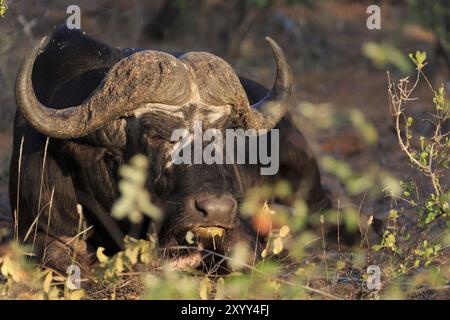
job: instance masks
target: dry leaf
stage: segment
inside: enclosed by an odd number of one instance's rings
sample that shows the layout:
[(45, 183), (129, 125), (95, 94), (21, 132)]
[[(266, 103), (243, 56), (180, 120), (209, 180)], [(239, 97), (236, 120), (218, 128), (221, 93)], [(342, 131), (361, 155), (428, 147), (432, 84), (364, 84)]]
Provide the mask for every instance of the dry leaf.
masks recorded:
[(49, 293), (50, 291), (50, 286), (53, 280), (53, 274), (51, 270), (46, 276), (43, 283), (43, 288), (44, 292)]
[(104, 254), (105, 248), (99, 246), (96, 252), (97, 259), (98, 259), (100, 263), (105, 263), (109, 260), (108, 256), (107, 256)]
[(190, 231), (189, 230), (186, 234), (185, 238), (188, 243), (188, 244), (192, 244), (194, 243), (193, 238), (194, 240), (194, 234)]
[(283, 243), (281, 238), (276, 238), (274, 241), (273, 253), (276, 254), (280, 254), (283, 249)]
[(285, 225), (282, 227), (281, 228), (279, 232), (279, 236), (283, 238), (287, 236), (289, 234), (290, 230), (289, 226)]
[(200, 298), (203, 300), (207, 300), (208, 298), (209, 293), (210, 289), (210, 283), (209, 279), (205, 277), (205, 278), (202, 279), (200, 283), (199, 292)]

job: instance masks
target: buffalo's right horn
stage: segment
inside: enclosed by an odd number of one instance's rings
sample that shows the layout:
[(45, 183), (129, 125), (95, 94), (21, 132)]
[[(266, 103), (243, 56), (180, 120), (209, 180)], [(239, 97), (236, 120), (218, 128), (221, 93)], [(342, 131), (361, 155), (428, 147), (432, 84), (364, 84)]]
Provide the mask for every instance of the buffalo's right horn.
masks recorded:
[(265, 129), (269, 130), (275, 127), (281, 120), (287, 111), (292, 93), (293, 83), (293, 79), (291, 71), (283, 51), (275, 41), (269, 37), (265, 37), (272, 50), (276, 60), (277, 72), (276, 78), (273, 86), (269, 93), (262, 100), (251, 106), (252, 113), (250, 115), (250, 126), (256, 129)]
[(120, 61), (112, 67), (98, 87), (82, 104), (62, 109), (46, 107), (38, 99), (33, 88), (32, 79), (33, 68), (36, 58), (49, 42), (45, 37), (31, 52), (24, 62), (17, 76), (15, 92), (17, 107), (29, 123), (36, 129), (44, 135), (55, 138), (75, 138), (84, 136), (102, 127), (105, 123), (118, 117), (132, 114), (135, 109), (143, 105), (159, 104), (180, 105), (186, 102), (190, 94), (189, 72), (186, 66), (174, 57), (166, 53), (154, 51), (146, 51), (138, 52)]

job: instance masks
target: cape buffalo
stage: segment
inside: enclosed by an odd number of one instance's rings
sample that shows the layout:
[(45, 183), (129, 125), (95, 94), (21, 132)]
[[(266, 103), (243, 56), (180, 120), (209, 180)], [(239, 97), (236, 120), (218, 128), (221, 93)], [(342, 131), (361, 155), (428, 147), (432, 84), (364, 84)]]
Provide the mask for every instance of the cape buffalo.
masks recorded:
[[(277, 69), (276, 79), (271, 90), (251, 80), (238, 76), (224, 60), (212, 54), (204, 52), (172, 53), (150, 50), (112, 48), (87, 36), (81, 31), (61, 27), (31, 50), (18, 73), (15, 90), (17, 109), (14, 125), (14, 146), (11, 164), (10, 191), (11, 206), (17, 220), (19, 237), (33, 246), (35, 253), (42, 258), (44, 250), (47, 263), (57, 265), (71, 264), (71, 250), (78, 250), (79, 262), (89, 264), (91, 249), (102, 245), (109, 253), (122, 249), (122, 236), (130, 232), (130, 224), (123, 221), (117, 222), (108, 214), (118, 196), (118, 167), (137, 153), (147, 155), (150, 165), (147, 187), (153, 200), (162, 210), (164, 217), (158, 230), (158, 240), (161, 247), (184, 243), (187, 230), (197, 232), (214, 228), (221, 230), (222, 239), (213, 249), (210, 239), (204, 239), (204, 247), (225, 253), (237, 240), (255, 241), (255, 231), (241, 215), (239, 209), (247, 191), (253, 187), (282, 180), (290, 181), (298, 197), (303, 197), (313, 212), (325, 208), (331, 203), (321, 186), (318, 165), (303, 136), (292, 123), (289, 114), (293, 84), (291, 72), (282, 49), (270, 38), (266, 39), (273, 52)], [(218, 128), (267, 129), (269, 140), (273, 128), (279, 129), (279, 172), (275, 175), (262, 176), (259, 171), (261, 164), (188, 164), (169, 165), (174, 142), (169, 139), (176, 128), (191, 128), (194, 120), (201, 120), (204, 128)], [(82, 204), (85, 225), (92, 226), (75, 248), (73, 239), (78, 233), (80, 219), (76, 204)], [(149, 224), (143, 226), (134, 236), (145, 236)]]

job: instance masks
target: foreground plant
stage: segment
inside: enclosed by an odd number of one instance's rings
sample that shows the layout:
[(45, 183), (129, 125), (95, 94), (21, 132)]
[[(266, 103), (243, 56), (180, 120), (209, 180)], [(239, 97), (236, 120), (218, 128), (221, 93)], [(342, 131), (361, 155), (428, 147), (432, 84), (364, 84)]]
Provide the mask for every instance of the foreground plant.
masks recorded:
[(0, 257), (0, 298), (15, 299), (47, 299), (53, 300), (60, 299), (79, 300), (85, 296), (85, 291), (81, 289), (70, 290), (67, 286), (67, 277), (59, 274), (50, 269), (42, 269), (36, 264), (29, 260), (28, 247), (12, 243), (5, 248)]
[[(386, 271), (393, 276), (398, 276), (414, 272), (423, 272), (432, 267), (436, 268), (434, 274), (443, 280), (448, 276), (448, 255), (449, 235), (450, 191), (447, 183), (449, 176), (449, 167), (450, 135), (448, 123), (449, 119), (449, 104), (443, 84), (438, 90), (434, 89), (423, 70), (426, 65), (426, 53), (417, 51), (409, 56), (416, 66), (417, 73), (415, 80), (411, 82), (409, 77), (402, 78), (396, 83), (392, 82), (388, 73), (389, 85), (388, 89), (391, 113), (395, 122), (395, 129), (399, 147), (409, 161), (410, 166), (428, 181), (428, 185), (417, 185), (415, 177), (407, 181), (401, 181), (402, 194), (395, 199), (405, 203), (407, 208), (400, 206), (398, 211), (394, 209), (390, 211), (387, 226), (380, 244), (374, 247), (375, 250), (382, 250), (392, 251), (399, 259)], [(405, 114), (408, 102), (418, 99), (413, 97), (414, 91), (423, 80), (433, 93), (433, 103), (434, 109), (428, 120), (433, 126), (431, 136), (417, 135), (413, 129), (414, 118)], [(408, 208), (414, 209), (417, 217), (416, 224), (399, 225), (400, 215), (405, 213)]]
[(5, 4), (5, 0), (0, 0), (0, 17), (4, 18), (5, 15), (8, 9), (8, 7), (6, 3)]

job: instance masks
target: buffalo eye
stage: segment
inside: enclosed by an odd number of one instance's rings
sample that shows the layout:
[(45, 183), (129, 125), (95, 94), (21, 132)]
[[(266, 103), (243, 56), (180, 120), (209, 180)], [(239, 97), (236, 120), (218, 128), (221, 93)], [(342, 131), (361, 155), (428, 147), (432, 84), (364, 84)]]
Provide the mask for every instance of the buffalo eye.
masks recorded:
[(164, 138), (157, 134), (153, 134), (152, 136), (151, 134), (149, 138), (151, 143), (157, 144), (161, 143), (165, 141)]
[(151, 145), (156, 146), (166, 141), (161, 135), (156, 132), (152, 132), (145, 133), (145, 137), (146, 139)]

